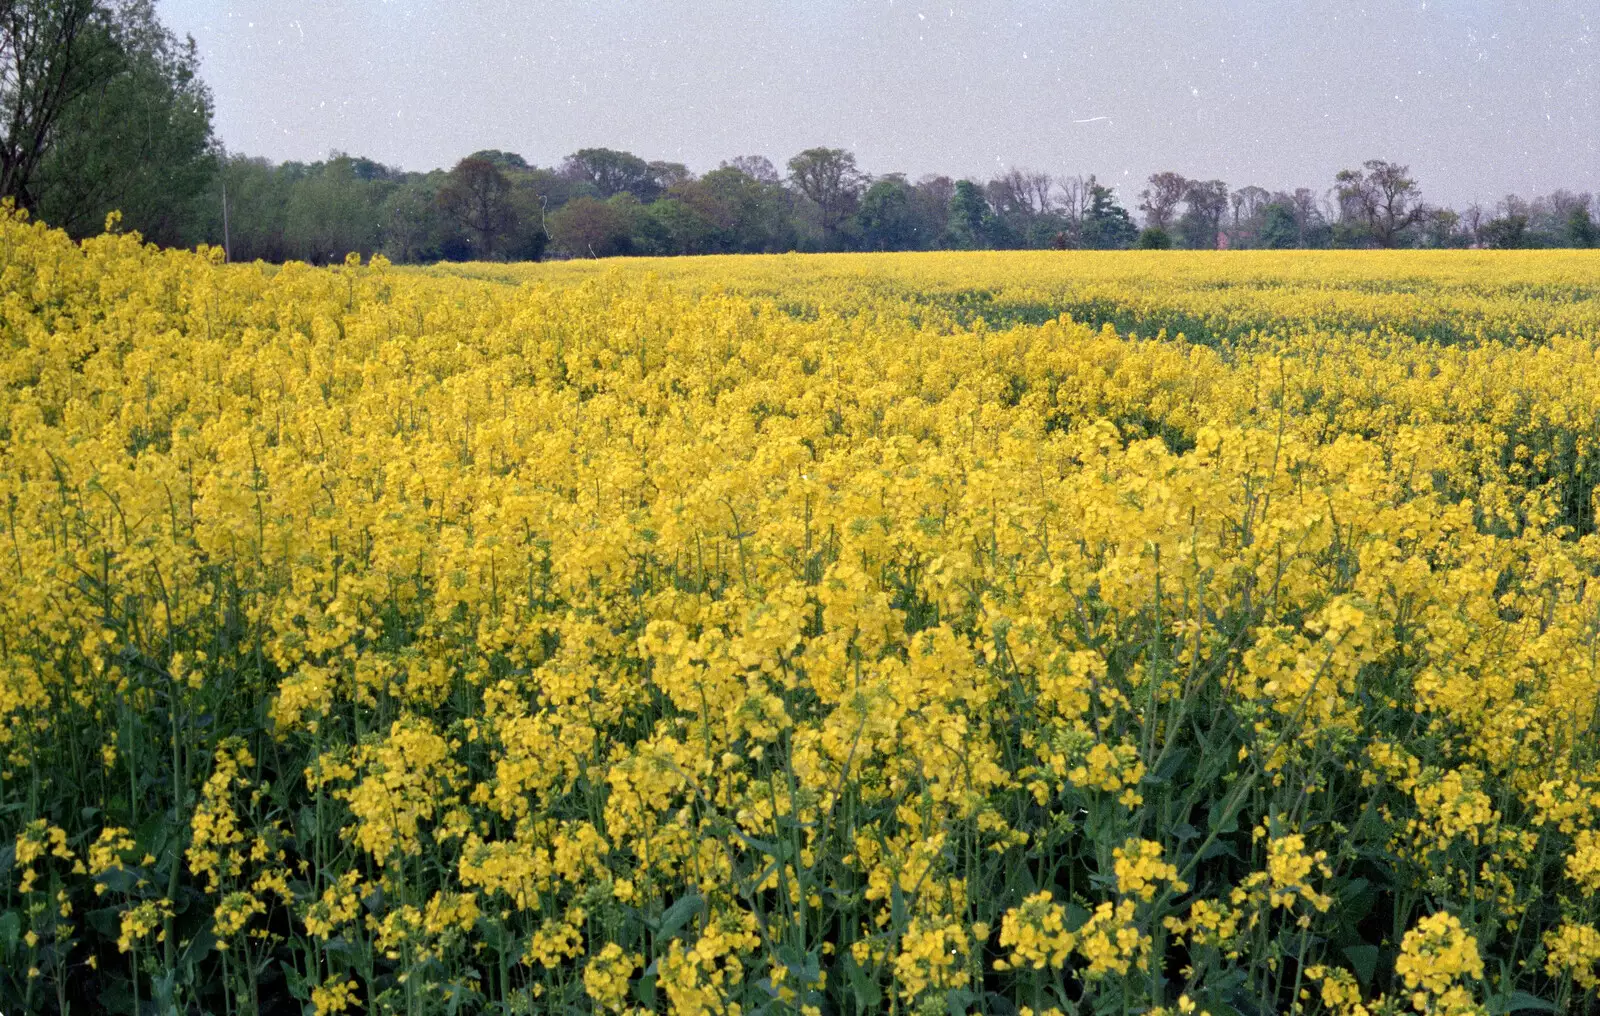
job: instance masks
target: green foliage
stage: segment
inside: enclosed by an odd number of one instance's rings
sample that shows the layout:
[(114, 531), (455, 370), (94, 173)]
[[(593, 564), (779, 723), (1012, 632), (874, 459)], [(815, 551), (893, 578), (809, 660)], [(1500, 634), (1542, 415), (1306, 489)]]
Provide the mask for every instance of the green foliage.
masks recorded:
[(592, 186), (601, 198), (608, 198), (628, 192), (643, 201), (651, 200), (662, 190), (650, 163), (632, 153), (599, 147), (581, 149), (566, 158), (563, 164), (563, 173), (573, 179), (583, 181)]
[(1089, 249), (1124, 249), (1130, 247), (1138, 237), (1138, 231), (1127, 211), (1116, 201), (1111, 189), (1095, 184), (1092, 188), (1091, 204), (1083, 224), (1081, 238), (1082, 246)]
[(1581, 248), (1595, 247), (1600, 240), (1600, 233), (1586, 205), (1580, 205), (1573, 208), (1567, 219), (1565, 239), (1570, 246)]
[(876, 181), (863, 196), (856, 218), (862, 245), (868, 250), (908, 250), (917, 240), (917, 220), (913, 206), (911, 190), (902, 177), (889, 177)]
[[(114, 6), (97, 4), (85, 31), (69, 49), (76, 84), (50, 128), (28, 191), (38, 215), (80, 237), (100, 232), (108, 212), (121, 211), (123, 228), (136, 230), (162, 244), (193, 244), (192, 206), (218, 168), (212, 145), (212, 98), (198, 74), (199, 59), (192, 40), (179, 41), (159, 23), (151, 0), (136, 0)], [(7, 17), (61, 18), (36, 1), (9, 6)], [(58, 4), (63, 12), (77, 3)]]
[(1267, 205), (1264, 212), (1264, 220), (1260, 235), (1260, 246), (1269, 249), (1285, 249), (1297, 246), (1300, 240), (1300, 229), (1293, 209), (1280, 202), (1274, 202)]
[(949, 209), (948, 234), (954, 247), (962, 249), (979, 249), (990, 246), (990, 233), (994, 218), (982, 189), (973, 181), (964, 179), (956, 182)]
[(1491, 220), (1481, 228), (1481, 238), (1485, 246), (1500, 249), (1514, 249), (1529, 246), (1528, 220), (1525, 215), (1511, 214)]
[(634, 220), (632, 206), (618, 200), (602, 201), (586, 195), (572, 200), (550, 215), (549, 226), (552, 241), (559, 251), (569, 257), (607, 257), (631, 252)]

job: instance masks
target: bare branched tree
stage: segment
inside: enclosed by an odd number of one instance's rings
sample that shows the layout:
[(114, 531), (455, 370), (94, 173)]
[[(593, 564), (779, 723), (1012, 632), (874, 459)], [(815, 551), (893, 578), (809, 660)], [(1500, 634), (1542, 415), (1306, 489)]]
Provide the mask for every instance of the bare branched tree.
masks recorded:
[(1147, 227), (1165, 230), (1171, 226), (1177, 207), (1182, 201), (1191, 181), (1176, 172), (1164, 171), (1151, 175), (1148, 179), (1149, 186), (1140, 192), (1138, 210), (1144, 213)]
[(1373, 241), (1383, 248), (1395, 247), (1403, 231), (1426, 218), (1428, 209), (1422, 202), (1416, 181), (1410, 177), (1408, 167), (1382, 160), (1369, 160), (1364, 163), (1364, 170), (1343, 170), (1336, 175), (1336, 191), (1344, 217), (1357, 221), (1367, 229)]

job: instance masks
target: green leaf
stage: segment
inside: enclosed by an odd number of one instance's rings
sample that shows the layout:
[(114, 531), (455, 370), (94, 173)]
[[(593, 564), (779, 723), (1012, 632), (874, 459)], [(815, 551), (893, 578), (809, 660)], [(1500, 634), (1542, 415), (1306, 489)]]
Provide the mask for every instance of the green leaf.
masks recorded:
[(633, 992), (634, 996), (646, 1009), (654, 1010), (657, 1004), (656, 991), (657, 976), (654, 963), (650, 969), (634, 983)]
[(895, 929), (904, 929), (908, 920), (906, 902), (897, 880), (891, 882), (891, 919)]
[(664, 939), (671, 939), (703, 908), (705, 898), (695, 891), (678, 899), (663, 912), (654, 929), (657, 936)]
[(21, 915), (15, 911), (8, 911), (0, 915), (0, 949), (7, 953), (14, 949), (21, 935)]
[(1357, 978), (1363, 988), (1368, 987), (1374, 977), (1379, 956), (1379, 951), (1376, 946), (1366, 945), (1346, 947), (1342, 952), (1350, 961)]
[(1067, 931), (1075, 932), (1087, 922), (1091, 915), (1089, 911), (1077, 903), (1069, 902), (1066, 907), (1065, 927)]
[(113, 892), (128, 895), (138, 895), (138, 883), (145, 882), (148, 889), (149, 873), (142, 868), (129, 868), (118, 867), (106, 869), (95, 880)]
[(1228, 811), (1225, 800), (1212, 807), (1208, 815), (1208, 829), (1221, 835), (1228, 835), (1238, 831), (1237, 809)]
[(881, 1000), (882, 994), (880, 986), (856, 960), (852, 951), (844, 950), (843, 962), (852, 991), (865, 1010), (875, 1010)]
[(291, 996), (298, 1001), (309, 1002), (311, 998), (312, 986), (305, 976), (298, 971), (292, 964), (286, 964), (283, 969), (285, 976), (286, 986)]
[(116, 907), (107, 907), (89, 911), (85, 916), (87, 921), (101, 936), (115, 941), (120, 933), (120, 910)]
[(1141, 783), (1151, 785), (1156, 785), (1168, 782), (1182, 769), (1189, 759), (1189, 750), (1185, 748), (1174, 751), (1165, 758), (1157, 770), (1144, 778)]
[(216, 945), (218, 941), (211, 927), (205, 927), (189, 941), (179, 959), (180, 967), (198, 963), (203, 960)]
[(1510, 1013), (1525, 1011), (1555, 1012), (1558, 1008), (1554, 1003), (1523, 991), (1517, 990), (1490, 1002), (1491, 1011)]

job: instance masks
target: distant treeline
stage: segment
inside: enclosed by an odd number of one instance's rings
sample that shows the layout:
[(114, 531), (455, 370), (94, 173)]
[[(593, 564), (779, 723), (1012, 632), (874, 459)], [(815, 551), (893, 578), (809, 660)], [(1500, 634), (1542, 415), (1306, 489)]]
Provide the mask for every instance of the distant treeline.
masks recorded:
[(1074, 248), (1588, 247), (1596, 244), (1594, 197), (1562, 191), (1530, 200), (1508, 195), (1493, 211), (1474, 206), (1460, 212), (1428, 205), (1405, 167), (1376, 160), (1337, 175), (1330, 190), (1271, 191), (1161, 173), (1151, 176), (1132, 213), (1094, 176), (1064, 176), (1014, 169), (984, 181), (943, 176), (866, 175), (844, 149), (814, 148), (796, 154), (781, 170), (765, 157), (744, 155), (698, 177), (680, 163), (651, 161), (624, 151), (593, 147), (571, 154), (558, 167), (537, 167), (514, 153), (490, 150), (471, 154), (449, 171), (404, 172), (347, 154), (309, 165), (235, 156), (221, 162), (194, 239), (223, 243), (222, 215), (226, 187), (227, 242), (232, 258), (324, 262), (354, 250), (403, 262), (801, 251)]
[(1562, 191), (1529, 200), (1510, 194), (1490, 210), (1474, 205), (1459, 211), (1429, 205), (1405, 166), (1378, 160), (1338, 173), (1327, 189), (1270, 190), (1162, 172), (1150, 176), (1131, 210), (1095, 177), (1013, 169), (987, 180), (863, 173), (851, 152), (822, 146), (798, 153), (780, 168), (763, 156), (739, 156), (698, 177), (685, 166), (607, 148), (583, 148), (548, 169), (498, 149), (473, 153), (447, 171), (408, 172), (342, 153), (318, 163), (280, 163), (223, 152), (211, 132), (212, 102), (191, 40), (180, 42), (158, 22), (151, 0), (14, 0), (0, 24), (0, 196), (80, 237), (100, 231), (110, 211), (122, 212), (122, 225), (164, 245), (221, 245), (234, 260), (329, 262), (353, 251), (401, 262), (801, 251), (1057, 248), (1591, 247), (1598, 241), (1594, 197)]

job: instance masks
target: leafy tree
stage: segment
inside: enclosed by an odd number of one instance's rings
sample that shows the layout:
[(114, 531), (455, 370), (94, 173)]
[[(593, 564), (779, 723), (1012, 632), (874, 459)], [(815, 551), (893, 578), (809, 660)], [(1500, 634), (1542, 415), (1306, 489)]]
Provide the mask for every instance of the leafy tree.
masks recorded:
[(1587, 205), (1580, 205), (1573, 208), (1567, 217), (1565, 235), (1566, 242), (1574, 247), (1583, 248), (1594, 247), (1600, 236), (1600, 232), (1591, 216)]
[(441, 215), (437, 200), (438, 183), (425, 178), (403, 181), (385, 196), (378, 215), (383, 240), (382, 251), (392, 261), (400, 264), (444, 259), (450, 228)]
[(232, 260), (281, 262), (291, 257), (287, 241), (287, 211), (294, 188), (294, 174), (305, 169), (297, 164), (276, 167), (264, 158), (225, 154), (220, 160), (219, 171), (198, 205), (189, 227), (220, 245), (224, 239), (222, 212), (225, 195), (228, 214), (227, 240)]
[(526, 171), (506, 173), (512, 188), (508, 198), (515, 220), (503, 242), (506, 258), (513, 260), (540, 260), (549, 245), (548, 216), (552, 208), (560, 206), (557, 197), (565, 197), (567, 184), (547, 170), (530, 168)]
[(78, 236), (99, 231), (109, 211), (121, 210), (124, 224), (165, 245), (192, 242), (194, 205), (219, 167), (212, 147), (212, 97), (198, 75), (198, 57), (192, 40), (178, 41), (157, 19), (152, 0), (125, 0), (116, 4), (80, 0), (12, 0), (0, 6), (0, 115), (6, 119), (5, 138), (0, 143), (0, 192)]
[(895, 174), (875, 181), (863, 195), (856, 217), (858, 229), (864, 247), (871, 250), (888, 251), (910, 249), (917, 241), (917, 218), (912, 205), (912, 191), (902, 175)]
[(658, 239), (654, 249), (635, 251), (639, 253), (682, 254), (694, 255), (717, 253), (724, 249), (724, 233), (713, 220), (703, 214), (692, 204), (678, 197), (665, 197), (642, 207), (648, 226), (657, 227), (648, 232)]
[(1496, 218), (1481, 226), (1481, 241), (1488, 247), (1499, 249), (1514, 249), (1528, 246), (1528, 216), (1518, 213), (1511, 213)]
[(630, 193), (642, 201), (653, 200), (663, 189), (649, 163), (632, 153), (605, 148), (584, 148), (570, 155), (564, 160), (562, 172), (570, 178), (591, 184), (601, 198), (609, 198), (622, 193)]
[(964, 179), (955, 182), (954, 189), (949, 208), (948, 233), (954, 246), (964, 249), (978, 249), (988, 246), (992, 213), (983, 191), (974, 181)]
[(1152, 250), (1163, 250), (1170, 249), (1173, 245), (1171, 236), (1165, 229), (1154, 226), (1148, 226), (1139, 233), (1136, 245), (1139, 249)]
[(548, 224), (552, 241), (561, 252), (569, 256), (597, 258), (629, 253), (633, 234), (631, 210), (616, 202), (603, 201), (587, 196), (580, 196), (567, 203), (550, 215)]
[(815, 208), (825, 242), (835, 242), (841, 226), (854, 210), (865, 179), (857, 168), (854, 155), (842, 149), (819, 147), (800, 152), (788, 161), (791, 183)]
[(381, 244), (381, 212), (383, 199), (392, 186), (386, 183), (381, 186), (362, 179), (357, 172), (357, 160), (337, 154), (327, 162), (313, 165), (290, 192), (286, 213), (286, 246), (290, 256), (315, 264), (324, 264), (340, 260), (351, 251), (369, 255)]
[(658, 160), (649, 162), (647, 165), (651, 181), (657, 194), (665, 193), (672, 188), (692, 180), (693, 176), (685, 164)]
[(11, 197), (19, 207), (32, 211), (39, 200), (37, 174), (59, 133), (58, 128), (69, 108), (89, 91), (114, 76), (121, 63), (115, 45), (111, 12), (94, 0), (8, 0), (0, 10), (0, 116), (5, 134), (0, 137), (0, 197)]
[(1446, 208), (1431, 209), (1421, 222), (1421, 231), (1424, 245), (1433, 248), (1447, 248), (1461, 245), (1460, 216), (1457, 212)]
[(1287, 249), (1299, 246), (1301, 241), (1301, 232), (1293, 207), (1282, 201), (1273, 201), (1266, 206), (1263, 213), (1263, 222), (1259, 235), (1259, 241), (1262, 247), (1269, 249)]
[(699, 178), (676, 186), (671, 193), (695, 209), (703, 217), (717, 226), (721, 237), (722, 249), (731, 252), (773, 252), (789, 250), (794, 246), (794, 227), (790, 216), (791, 196), (778, 182), (775, 171), (765, 174), (769, 179), (762, 179), (732, 165), (726, 165)]
[(486, 260), (494, 258), (498, 242), (515, 228), (518, 220), (511, 199), (511, 183), (504, 173), (492, 163), (484, 159), (470, 157), (462, 160), (452, 169), (438, 195), (437, 201), (442, 211), (470, 234), (477, 258)]
[(781, 184), (782, 179), (775, 166), (768, 157), (757, 155), (735, 156), (721, 163), (721, 168), (732, 168), (761, 183), (768, 184)]
[(488, 162), (504, 172), (525, 172), (532, 168), (520, 154), (508, 152), (496, 149), (486, 149), (471, 153), (467, 158), (476, 159)]
[(1335, 183), (1343, 219), (1356, 226), (1378, 246), (1388, 248), (1398, 245), (1404, 231), (1422, 221), (1427, 213), (1416, 181), (1410, 177), (1408, 167), (1382, 160), (1367, 160), (1363, 170), (1346, 169), (1336, 174)]
[(1112, 191), (1104, 186), (1093, 184), (1091, 191), (1089, 212), (1085, 215), (1081, 230), (1081, 242), (1084, 247), (1092, 249), (1125, 249), (1131, 246), (1137, 237), (1138, 231), (1126, 209), (1117, 202)]

